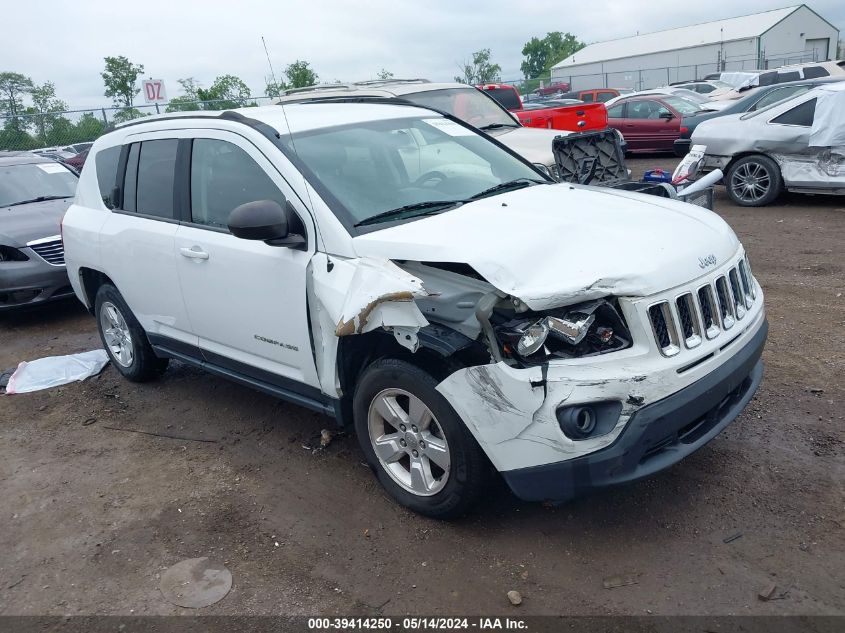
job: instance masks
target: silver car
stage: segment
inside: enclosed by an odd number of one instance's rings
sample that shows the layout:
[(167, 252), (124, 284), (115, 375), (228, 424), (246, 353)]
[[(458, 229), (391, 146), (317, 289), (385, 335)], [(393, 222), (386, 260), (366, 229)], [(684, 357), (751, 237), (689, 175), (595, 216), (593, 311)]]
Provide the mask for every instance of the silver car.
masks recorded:
[(59, 163), (27, 152), (0, 152), (0, 311), (72, 296), (73, 292), (68, 280), (60, 231), (60, 223), (75, 194), (78, 176)]
[(702, 170), (709, 171), (718, 168), (725, 173), (724, 184), (731, 199), (741, 206), (765, 206), (775, 201), (783, 190), (806, 193), (845, 195), (845, 81), (821, 85), (797, 96), (756, 111), (719, 117), (701, 122), (692, 133), (692, 145), (702, 145), (706, 147)]

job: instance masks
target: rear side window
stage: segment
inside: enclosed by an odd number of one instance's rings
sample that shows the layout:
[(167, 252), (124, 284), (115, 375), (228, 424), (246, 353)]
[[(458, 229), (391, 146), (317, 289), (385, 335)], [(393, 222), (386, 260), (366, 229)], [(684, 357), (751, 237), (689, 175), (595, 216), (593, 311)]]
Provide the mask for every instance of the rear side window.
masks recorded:
[(230, 212), (239, 205), (259, 200), (274, 200), (284, 208), (285, 200), (281, 191), (262, 168), (244, 150), (229, 142), (211, 139), (195, 139), (193, 143), (191, 155), (191, 212), (192, 222), (216, 228), (227, 228)]
[(116, 185), (117, 168), (121, 150), (120, 146), (105, 149), (97, 153), (95, 161), (98, 185), (102, 200), (107, 208), (112, 209), (116, 206), (113, 196), (113, 192)]
[(613, 92), (609, 91), (598, 91), (598, 101), (602, 102), (606, 102), (618, 95)]
[(624, 104), (619, 104), (611, 107), (608, 111), (608, 118), (623, 118), (623, 114)]
[(811, 99), (791, 109), (772, 120), (773, 123), (788, 125), (803, 126), (807, 127), (812, 126), (815, 111), (816, 99)]
[(581, 93), (581, 95), (580, 99), (585, 102), (589, 103), (594, 101), (594, 96), (592, 92), (583, 92), (585, 93)]
[(137, 213), (171, 219), (175, 218), (174, 211), (174, 190), (175, 168), (178, 140), (174, 139), (145, 141), (141, 143), (137, 174), (137, 194), (136, 209)]
[(813, 86), (791, 86), (773, 90), (755, 103), (748, 111), (759, 110), (778, 102), (801, 93), (808, 91)]
[(829, 72), (825, 68), (818, 66), (808, 66), (803, 69), (804, 78), (814, 78), (825, 77), (829, 76)]
[(790, 71), (788, 72), (778, 73), (777, 79), (776, 83), (783, 83), (801, 80), (801, 74), (797, 71)]

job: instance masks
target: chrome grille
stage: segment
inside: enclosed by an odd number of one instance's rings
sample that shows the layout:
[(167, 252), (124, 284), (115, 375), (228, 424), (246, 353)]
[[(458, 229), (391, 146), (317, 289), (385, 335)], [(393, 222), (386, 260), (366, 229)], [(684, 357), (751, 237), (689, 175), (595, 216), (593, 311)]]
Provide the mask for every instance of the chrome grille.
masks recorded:
[(649, 314), (652, 327), (654, 334), (662, 353), (667, 356), (673, 356), (679, 352), (678, 340), (668, 302), (664, 301), (649, 308)]
[(701, 344), (705, 337), (709, 340), (717, 338), (721, 332), (731, 329), (737, 321), (744, 318), (756, 300), (756, 290), (747, 260), (743, 258), (729, 269), (696, 289), (692, 288), (670, 300), (659, 301), (648, 308), (648, 316), (656, 343), (664, 356), (673, 356), (681, 351), (681, 344), (689, 350)]
[(746, 313), (744, 297), (740, 287), (737, 270), (738, 269), (734, 268), (729, 271), (728, 275), (737, 319), (742, 319)]
[(60, 236), (53, 236), (51, 237), (37, 240), (27, 243), (26, 245), (51, 265), (60, 266), (65, 264), (63, 244)]
[(716, 291), (722, 324), (723, 329), (727, 330), (733, 327), (735, 321), (734, 316), (734, 307), (727, 284), (726, 278), (723, 276), (716, 279)]

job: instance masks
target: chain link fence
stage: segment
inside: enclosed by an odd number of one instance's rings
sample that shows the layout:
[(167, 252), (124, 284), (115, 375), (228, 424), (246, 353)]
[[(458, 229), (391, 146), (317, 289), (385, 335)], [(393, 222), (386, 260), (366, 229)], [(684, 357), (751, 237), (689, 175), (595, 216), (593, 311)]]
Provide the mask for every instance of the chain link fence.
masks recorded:
[(767, 58), (764, 50), (760, 56), (747, 56), (727, 57), (708, 63), (615, 71), (580, 73), (567, 72), (563, 69), (554, 70), (543, 76), (532, 79), (511, 80), (503, 82), (513, 85), (519, 89), (522, 94), (527, 94), (542, 86), (547, 86), (557, 83), (568, 83), (571, 90), (579, 90), (599, 88), (610, 88), (630, 90), (644, 90), (668, 85), (672, 83), (699, 80), (710, 74), (722, 72), (767, 70), (793, 64), (818, 62), (815, 51), (804, 51), (781, 54)]
[(255, 97), (243, 100), (191, 101), (175, 100), (167, 104), (141, 105), (125, 108), (108, 107), (40, 113), (31, 113), (0, 117), (0, 151), (35, 151), (65, 159), (79, 150), (73, 146), (94, 141), (103, 134), (114, 129), (119, 123), (152, 115), (183, 111), (222, 110), (271, 104), (276, 97)]

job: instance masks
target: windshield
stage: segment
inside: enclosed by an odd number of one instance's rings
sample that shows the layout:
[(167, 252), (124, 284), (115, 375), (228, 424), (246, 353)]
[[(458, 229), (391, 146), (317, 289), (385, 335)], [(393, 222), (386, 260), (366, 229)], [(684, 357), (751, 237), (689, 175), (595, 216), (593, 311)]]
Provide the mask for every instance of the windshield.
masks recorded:
[(701, 111), (702, 109), (699, 105), (681, 97), (675, 96), (667, 96), (662, 100), (683, 115), (688, 115), (695, 114)]
[(385, 221), (404, 219), (426, 212), (444, 211), (498, 185), (519, 180), (518, 186), (527, 186), (543, 179), (534, 169), (487, 138), (455, 122), (433, 114), (429, 117), (383, 120), (322, 129), (294, 134), (290, 148), (299, 158), (306, 176), (348, 228), (381, 214), (414, 205), (413, 213), (399, 217), (385, 217)]
[(418, 92), (399, 96), (414, 103), (444, 111), (480, 129), (492, 129), (498, 127), (519, 127), (519, 125), (496, 101), (474, 88), (468, 87)]
[(46, 163), (10, 165), (0, 165), (0, 207), (8, 206), (27, 201), (33, 201), (39, 198), (63, 198), (75, 196), (77, 177), (65, 167), (57, 163), (50, 162)]

